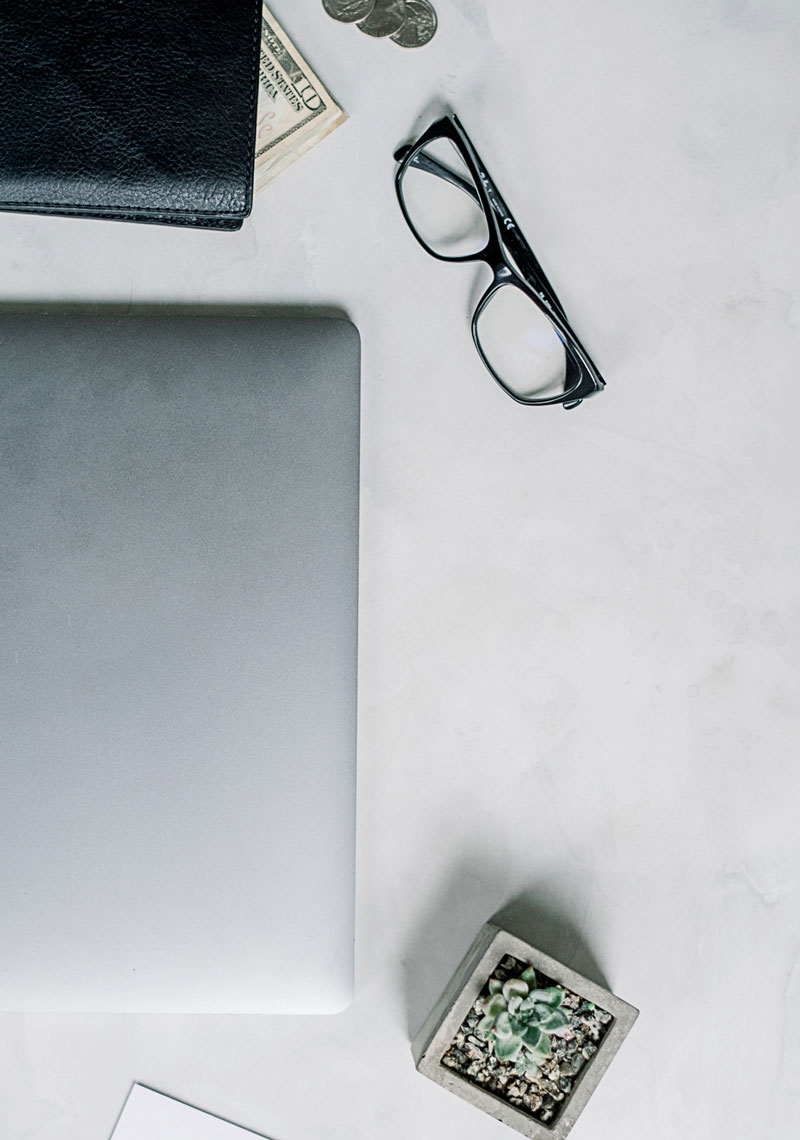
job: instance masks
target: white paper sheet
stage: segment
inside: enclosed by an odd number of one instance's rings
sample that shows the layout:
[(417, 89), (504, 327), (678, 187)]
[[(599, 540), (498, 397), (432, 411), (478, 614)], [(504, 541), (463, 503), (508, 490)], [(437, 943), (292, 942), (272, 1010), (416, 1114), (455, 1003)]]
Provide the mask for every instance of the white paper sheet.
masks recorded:
[(137, 1084), (132, 1090), (110, 1140), (264, 1140), (259, 1135)]

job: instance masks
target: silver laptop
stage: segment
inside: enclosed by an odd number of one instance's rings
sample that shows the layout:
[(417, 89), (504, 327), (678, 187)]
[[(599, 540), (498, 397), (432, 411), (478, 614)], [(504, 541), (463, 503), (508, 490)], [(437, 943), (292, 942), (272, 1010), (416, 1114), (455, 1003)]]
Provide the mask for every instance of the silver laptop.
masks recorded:
[(273, 1013), (329, 1012), (347, 1005), (352, 981), (359, 413), (359, 337), (344, 319), (270, 317), (263, 313), (87, 314), (0, 314), (0, 1008), (8, 1010), (161, 1011)]

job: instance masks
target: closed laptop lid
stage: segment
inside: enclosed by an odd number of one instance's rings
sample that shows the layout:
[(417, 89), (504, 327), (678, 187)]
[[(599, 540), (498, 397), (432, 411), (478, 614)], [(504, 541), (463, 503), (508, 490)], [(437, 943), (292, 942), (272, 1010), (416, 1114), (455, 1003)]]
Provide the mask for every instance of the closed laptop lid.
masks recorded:
[(198, 314), (1, 314), (0, 325), (0, 1009), (324, 1013), (347, 1004), (352, 979), (358, 497), (359, 343), (355, 328), (343, 319)]

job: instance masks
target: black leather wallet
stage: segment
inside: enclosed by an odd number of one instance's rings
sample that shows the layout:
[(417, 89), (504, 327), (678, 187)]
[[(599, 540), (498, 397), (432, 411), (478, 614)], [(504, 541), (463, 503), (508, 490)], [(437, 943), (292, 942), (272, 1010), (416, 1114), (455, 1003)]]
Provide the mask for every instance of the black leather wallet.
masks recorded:
[(78, 0), (43, 3), (32, 0), (4, 0), (0, 6), (0, 209), (234, 230), (240, 228), (251, 207), (259, 63), (261, 0)]

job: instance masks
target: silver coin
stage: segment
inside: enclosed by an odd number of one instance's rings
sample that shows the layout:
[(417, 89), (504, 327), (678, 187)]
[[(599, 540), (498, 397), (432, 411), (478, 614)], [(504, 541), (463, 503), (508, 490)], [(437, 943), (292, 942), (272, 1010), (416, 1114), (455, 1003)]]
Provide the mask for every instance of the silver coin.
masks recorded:
[(436, 12), (432, 5), (426, 0), (406, 0), (406, 16), (404, 24), (396, 33), (391, 36), (392, 41), (405, 48), (414, 48), (423, 46), (432, 39), (437, 29), (438, 22)]
[(406, 0), (376, 0), (375, 6), (370, 15), (356, 25), (365, 34), (375, 37), (388, 37), (399, 31), (404, 24), (406, 12)]
[(323, 7), (327, 14), (337, 21), (344, 22), (355, 22), (363, 19), (371, 13), (375, 6), (375, 0), (322, 0)]

